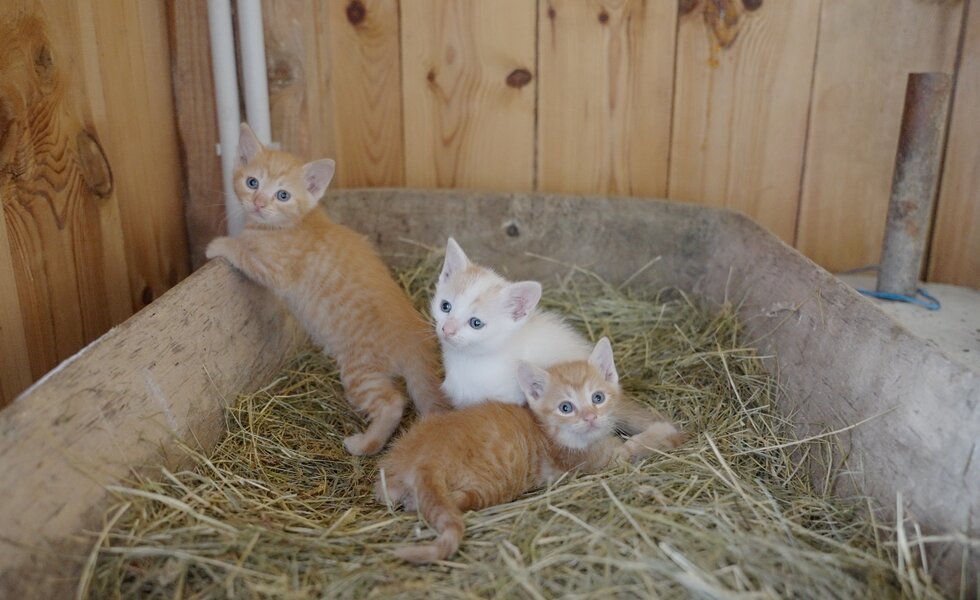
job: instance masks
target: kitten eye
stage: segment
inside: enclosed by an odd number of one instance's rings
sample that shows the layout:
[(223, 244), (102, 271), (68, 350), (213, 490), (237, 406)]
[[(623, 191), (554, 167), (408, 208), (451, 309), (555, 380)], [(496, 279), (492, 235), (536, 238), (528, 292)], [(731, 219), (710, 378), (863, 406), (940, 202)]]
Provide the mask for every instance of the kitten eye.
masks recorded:
[(479, 319), (474, 317), (469, 320), (469, 325), (474, 329), (482, 329), (486, 324)]
[(451, 303), (447, 301), (443, 300), (440, 305), (440, 310), (445, 313), (449, 313), (451, 311), (452, 307)]
[(285, 190), (280, 190), (276, 192), (276, 199), (282, 202), (285, 202), (289, 200), (291, 196), (289, 192)]
[(606, 398), (604, 393), (600, 391), (596, 391), (592, 396), (592, 404), (597, 405), (602, 404)]
[(259, 185), (259, 180), (254, 177), (248, 177), (245, 182), (247, 187), (251, 189), (258, 189)]
[(565, 414), (570, 414), (574, 411), (574, 407), (571, 402), (566, 401), (559, 404), (558, 409), (560, 413)]

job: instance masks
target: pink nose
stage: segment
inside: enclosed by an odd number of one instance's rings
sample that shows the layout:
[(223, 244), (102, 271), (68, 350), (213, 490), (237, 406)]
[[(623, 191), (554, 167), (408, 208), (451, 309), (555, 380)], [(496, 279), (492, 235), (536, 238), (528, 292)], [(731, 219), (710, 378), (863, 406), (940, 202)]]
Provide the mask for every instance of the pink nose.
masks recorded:
[(454, 321), (450, 321), (445, 322), (442, 328), (443, 333), (448, 336), (454, 336), (458, 332), (459, 328), (458, 324)]
[(264, 208), (267, 204), (266, 200), (263, 198), (256, 197), (254, 200), (254, 204), (257, 209), (259, 209)]
[(587, 412), (582, 415), (583, 420), (587, 423), (591, 424), (596, 421), (597, 416), (595, 413)]

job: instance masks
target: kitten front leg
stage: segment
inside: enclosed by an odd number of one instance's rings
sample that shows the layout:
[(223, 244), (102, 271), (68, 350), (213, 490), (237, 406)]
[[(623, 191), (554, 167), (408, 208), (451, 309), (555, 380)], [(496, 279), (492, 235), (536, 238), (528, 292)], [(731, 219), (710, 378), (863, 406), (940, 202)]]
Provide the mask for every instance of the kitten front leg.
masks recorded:
[(208, 259), (220, 257), (224, 258), (234, 267), (251, 279), (266, 287), (276, 289), (282, 287), (285, 283), (281, 266), (274, 262), (265, 260), (262, 253), (254, 251), (248, 241), (248, 231), (235, 238), (224, 236), (216, 238), (208, 244), (205, 254)]
[(600, 471), (616, 463), (623, 462), (629, 462), (631, 456), (623, 440), (617, 435), (611, 435), (592, 445), (589, 451), (589, 455), (582, 468), (587, 472), (595, 472)]
[(631, 436), (624, 444), (624, 448), (630, 460), (637, 461), (654, 454), (656, 450), (662, 450), (676, 448), (686, 441), (687, 435), (679, 431), (673, 423), (652, 409), (646, 408), (634, 402), (626, 400), (618, 408), (616, 418), (617, 428)]
[(212, 240), (208, 245), (205, 252), (206, 258), (210, 260), (219, 257), (224, 258), (236, 268), (239, 268), (240, 260), (240, 255), (242, 252), (242, 245), (240, 241), (228, 236), (220, 236)]
[(634, 435), (624, 442), (624, 447), (630, 459), (635, 462), (652, 455), (659, 450), (673, 449), (683, 444), (688, 438), (687, 434), (678, 430), (674, 424), (665, 420), (650, 424), (646, 429)]

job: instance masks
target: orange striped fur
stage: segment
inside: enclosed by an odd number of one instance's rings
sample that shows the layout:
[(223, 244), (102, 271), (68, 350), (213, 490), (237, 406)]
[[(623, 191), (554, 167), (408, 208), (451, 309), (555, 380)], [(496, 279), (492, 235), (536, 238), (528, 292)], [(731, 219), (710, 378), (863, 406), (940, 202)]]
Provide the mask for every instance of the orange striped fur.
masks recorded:
[[(598, 471), (617, 460), (637, 460), (657, 450), (678, 447), (686, 438), (669, 420), (622, 397), (608, 340), (603, 337), (588, 360), (557, 364), (546, 371), (523, 362), (517, 374), (528, 401), (528, 407), (492, 401), (422, 419), (396, 441), (382, 463), (376, 494), (379, 500), (403, 505), (406, 510), (417, 510), (438, 534), (434, 543), (399, 548), (395, 553), (409, 562), (428, 563), (448, 558), (456, 552), (464, 536), (463, 512), (514, 500), (526, 492), (544, 485), (566, 471)], [(616, 434), (617, 429), (632, 431), (635, 435), (625, 442)], [(597, 393), (602, 393), (602, 401), (595, 403)]]
[(431, 326), (414, 308), (366, 237), (331, 221), (317, 205), (333, 174), (333, 161), (323, 160), (305, 164), (290, 154), (263, 148), (244, 123), (238, 149), (238, 166), (234, 174), (235, 188), (246, 215), (246, 228), (238, 237), (218, 237), (207, 247), (207, 258), (223, 257), (250, 278), (268, 288), (283, 300), (318, 345), (338, 362), (347, 399), (369, 422), (365, 431), (346, 438), (343, 444), (354, 455), (376, 454), (383, 446), (400, 423), (406, 400), (395, 384), (395, 377), (402, 377), (420, 415), (442, 410), (447, 404), (439, 387), (437, 346)]

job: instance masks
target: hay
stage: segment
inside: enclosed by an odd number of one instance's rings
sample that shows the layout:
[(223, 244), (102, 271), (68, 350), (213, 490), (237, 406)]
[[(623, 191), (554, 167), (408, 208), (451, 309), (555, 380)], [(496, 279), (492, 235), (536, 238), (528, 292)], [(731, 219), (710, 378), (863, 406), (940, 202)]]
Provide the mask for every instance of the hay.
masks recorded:
[[(636, 467), (623, 466), (598, 475), (572, 477), (509, 504), (467, 514), (465, 543), (453, 561), (425, 569), (400, 563), (388, 550), (433, 534), (417, 517), (374, 504), (371, 495), (377, 459), (352, 457), (344, 451), (341, 439), (363, 426), (345, 403), (334, 365), (314, 351), (299, 355), (265, 388), (242, 397), (227, 413), (228, 434), (209, 457), (187, 450), (196, 468), (110, 489), (118, 501), (107, 512), (79, 586), (79, 596), (162, 598), (269, 597), (276, 598), (353, 597), (546, 598), (734, 596), (827, 598), (940, 597), (907, 552), (896, 552), (893, 532), (828, 497), (829, 480), (811, 481), (800, 467), (801, 458), (822, 459), (831, 455), (829, 436), (797, 443), (773, 403), (779, 389), (752, 348), (745, 347), (731, 308), (709, 311), (677, 291), (655, 295), (613, 287), (592, 274), (572, 267), (564, 278), (547, 286), (545, 304), (566, 314), (593, 339), (611, 337), (626, 391), (673, 417), (695, 438), (680, 450), (654, 457)], [(419, 304), (424, 304), (440, 258), (432, 256), (398, 275)]]

